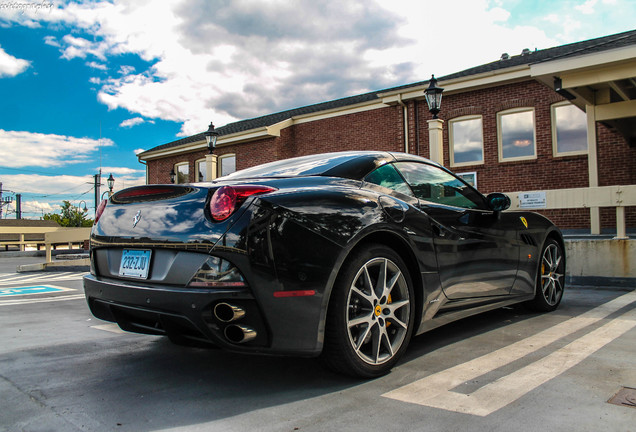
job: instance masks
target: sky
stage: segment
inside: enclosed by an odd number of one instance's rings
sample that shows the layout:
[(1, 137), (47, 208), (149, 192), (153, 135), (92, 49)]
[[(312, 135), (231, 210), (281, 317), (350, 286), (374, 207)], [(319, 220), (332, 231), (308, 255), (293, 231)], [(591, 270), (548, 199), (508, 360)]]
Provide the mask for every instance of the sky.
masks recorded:
[[(141, 151), (206, 130), (211, 120), (217, 127), (239, 120), (428, 79), (433, 73), (438, 77), (500, 59), (501, 53), (520, 54), (523, 48), (542, 49), (636, 29), (636, 0), (328, 0), (136, 0), (124, 1), (0, 0), (0, 177), (4, 199), (22, 195), (22, 217), (37, 219), (47, 213), (59, 212), (63, 199), (94, 214), (93, 175), (102, 170), (102, 185), (111, 173), (115, 179), (115, 190), (145, 183), (145, 168), (135, 156)], [(2, 218), (16, 218), (14, 204), (5, 205)]]

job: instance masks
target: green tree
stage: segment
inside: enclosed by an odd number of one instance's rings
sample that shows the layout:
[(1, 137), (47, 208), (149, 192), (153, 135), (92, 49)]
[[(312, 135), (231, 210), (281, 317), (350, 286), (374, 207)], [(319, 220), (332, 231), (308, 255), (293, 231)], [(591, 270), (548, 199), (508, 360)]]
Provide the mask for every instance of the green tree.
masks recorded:
[(94, 220), (86, 218), (86, 212), (81, 210), (77, 207), (73, 206), (70, 202), (65, 200), (61, 206), (61, 213), (48, 213), (44, 215), (43, 220), (52, 220), (56, 222), (61, 226), (66, 227), (91, 227)]

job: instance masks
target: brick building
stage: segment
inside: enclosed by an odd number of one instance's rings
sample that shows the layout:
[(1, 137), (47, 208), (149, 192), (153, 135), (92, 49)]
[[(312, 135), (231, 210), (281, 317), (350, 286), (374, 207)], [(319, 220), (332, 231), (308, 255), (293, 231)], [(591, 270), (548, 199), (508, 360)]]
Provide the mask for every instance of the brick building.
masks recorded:
[[(536, 192), (540, 200), (536, 208), (563, 228), (600, 231), (636, 227), (636, 30), (619, 34), (538, 51), (525, 50), (517, 56), (502, 55), (499, 60), (439, 78), (438, 85), (445, 88), (439, 121), (433, 121), (423, 95), (429, 81), (420, 82), (303, 107), (229, 124), (216, 129), (220, 134), (214, 155), (208, 155), (205, 138), (202, 133), (155, 147), (138, 155), (147, 166), (147, 183), (169, 183), (171, 170), (179, 183), (203, 181), (258, 164), (295, 156), (343, 150), (379, 150), (408, 152), (436, 160), (476, 185), (484, 193), (496, 191), (509, 193), (516, 207), (523, 206), (524, 191)], [(434, 127), (441, 128), (441, 135), (435, 135)]]

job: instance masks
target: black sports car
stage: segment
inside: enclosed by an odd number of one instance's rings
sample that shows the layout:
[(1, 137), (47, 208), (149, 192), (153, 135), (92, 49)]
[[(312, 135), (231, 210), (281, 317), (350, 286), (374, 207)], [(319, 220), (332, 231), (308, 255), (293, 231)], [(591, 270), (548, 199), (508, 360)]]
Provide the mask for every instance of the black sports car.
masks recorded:
[(543, 311), (555, 310), (563, 296), (565, 264), (562, 234), (549, 220), (535, 213), (508, 211), (510, 200), (505, 194), (483, 195), (448, 170), (424, 158), (407, 154), (380, 152), (343, 152), (308, 156), (275, 162), (240, 171), (210, 183), (175, 185), (148, 185), (122, 190), (100, 205), (91, 236), (91, 274), (84, 278), (85, 293), (91, 311), (97, 318), (118, 323), (123, 330), (166, 336), (179, 344), (208, 344), (239, 352), (321, 357), (329, 367), (348, 374), (371, 377), (387, 373), (405, 351), (412, 336), (469, 315), (524, 301)]

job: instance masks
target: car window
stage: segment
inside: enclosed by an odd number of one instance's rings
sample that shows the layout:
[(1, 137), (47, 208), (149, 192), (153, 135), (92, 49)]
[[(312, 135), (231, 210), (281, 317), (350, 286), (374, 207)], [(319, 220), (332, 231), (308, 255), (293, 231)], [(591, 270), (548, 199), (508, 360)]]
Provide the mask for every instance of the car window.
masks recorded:
[(422, 163), (410, 162), (399, 162), (394, 165), (410, 186), (416, 197), (423, 200), (451, 206), (472, 209), (487, 209), (486, 204), (482, 195), (455, 176), (435, 166)]
[(413, 193), (408, 185), (392, 164), (385, 164), (372, 172), (366, 176), (365, 181), (394, 190), (406, 195), (413, 196)]

